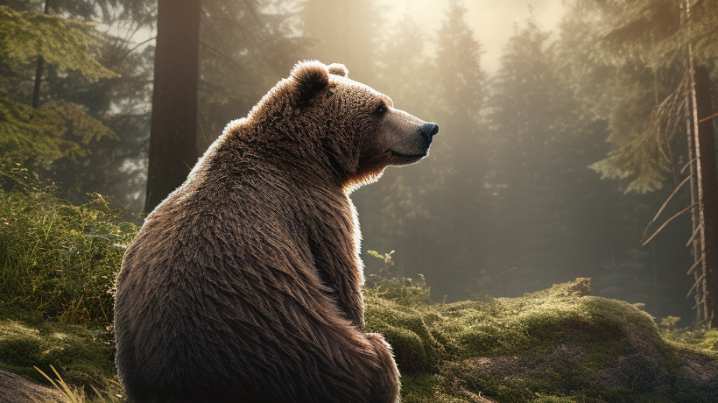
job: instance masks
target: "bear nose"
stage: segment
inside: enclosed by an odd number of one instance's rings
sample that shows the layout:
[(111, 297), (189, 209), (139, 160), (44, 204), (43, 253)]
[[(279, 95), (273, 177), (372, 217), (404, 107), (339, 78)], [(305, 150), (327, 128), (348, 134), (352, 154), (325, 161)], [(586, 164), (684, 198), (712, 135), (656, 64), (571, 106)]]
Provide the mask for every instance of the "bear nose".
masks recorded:
[(433, 136), (437, 134), (439, 130), (439, 126), (435, 123), (426, 123), (422, 125), (421, 125), (418, 130), (421, 135), (429, 142), (431, 142)]

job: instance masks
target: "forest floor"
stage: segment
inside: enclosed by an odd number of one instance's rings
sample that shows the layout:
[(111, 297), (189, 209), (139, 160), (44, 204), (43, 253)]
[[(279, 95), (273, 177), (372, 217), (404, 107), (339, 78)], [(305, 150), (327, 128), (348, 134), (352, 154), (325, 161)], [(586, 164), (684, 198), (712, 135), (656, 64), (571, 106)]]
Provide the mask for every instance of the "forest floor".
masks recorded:
[(367, 318), (370, 328), (385, 333), (395, 349), (399, 366), (403, 373), (404, 400), (408, 402), (642, 402), (714, 402), (718, 394), (718, 355), (716, 351), (716, 331), (692, 333), (660, 331), (653, 318), (637, 305), (590, 295), (590, 280), (578, 279), (573, 282), (556, 285), (549, 289), (514, 298), (498, 298), (438, 305), (420, 304), (409, 306), (377, 296), (369, 296)]
[[(516, 298), (487, 298), (450, 303), (430, 303), (428, 287), (421, 281), (384, 277), (365, 290), (367, 330), (382, 332), (393, 346), (402, 377), (403, 402), (716, 402), (718, 395), (718, 330), (675, 330), (676, 317), (656, 321), (637, 304), (590, 295), (590, 279), (580, 279)], [(37, 401), (38, 396), (76, 403), (91, 401), (123, 401), (123, 391), (117, 380), (113, 363), (114, 346), (111, 326), (114, 279), (127, 243), (134, 237), (138, 226), (118, 220), (101, 197), (83, 205), (72, 205), (42, 192), (6, 192), (0, 191), (0, 402)]]
[[(446, 304), (431, 304), (412, 298), (401, 289), (371, 289), (366, 292), (368, 330), (383, 332), (393, 346), (403, 377), (403, 402), (710, 402), (718, 395), (718, 332), (699, 333), (661, 332), (651, 316), (637, 306), (621, 301), (590, 296), (590, 280), (578, 279), (573, 282), (556, 285), (549, 289), (515, 298), (502, 298), (466, 301)], [(114, 373), (111, 329), (49, 321), (24, 313), (5, 310), (0, 318), (0, 383), (25, 382), (7, 373), (17, 374), (38, 383), (49, 383), (34, 367), (42, 368), (57, 382), (58, 377), (47, 368), (55, 367), (72, 391), (56, 394), (59, 401), (122, 401), (122, 392)], [(48, 396), (48, 390), (35, 387), (35, 396)], [(30, 402), (32, 393), (25, 396)]]

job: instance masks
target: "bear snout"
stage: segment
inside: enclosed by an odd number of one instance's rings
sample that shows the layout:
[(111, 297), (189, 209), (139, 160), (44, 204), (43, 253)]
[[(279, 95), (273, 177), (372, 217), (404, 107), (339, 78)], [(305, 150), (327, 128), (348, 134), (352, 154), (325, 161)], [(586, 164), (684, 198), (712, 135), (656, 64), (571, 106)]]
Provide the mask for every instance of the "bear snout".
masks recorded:
[(428, 146), (430, 145), (434, 135), (438, 134), (439, 128), (438, 124), (431, 122), (429, 123), (425, 123), (418, 128), (419, 133), (426, 141)]

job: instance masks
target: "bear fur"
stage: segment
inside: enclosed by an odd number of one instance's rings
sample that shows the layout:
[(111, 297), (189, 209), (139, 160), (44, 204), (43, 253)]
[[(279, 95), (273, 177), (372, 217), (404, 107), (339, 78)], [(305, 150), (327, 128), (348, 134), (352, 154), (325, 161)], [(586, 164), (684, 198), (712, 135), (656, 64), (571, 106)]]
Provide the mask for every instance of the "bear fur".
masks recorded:
[(280, 81), (245, 117), (231, 123), (196, 164), (185, 182), (148, 215), (137, 237), (127, 249), (118, 278), (115, 303), (116, 365), (130, 401), (293, 402), (395, 402), (399, 400), (399, 374), (389, 345), (380, 334), (363, 333), (362, 263), (359, 257), (360, 234), (354, 207), (348, 196), (352, 188), (376, 179), (386, 166), (415, 162), (427, 154), (431, 138), (419, 129), (428, 124), (391, 106), (391, 99), (364, 85), (350, 80), (345, 66), (312, 61), (296, 64), (289, 77)]

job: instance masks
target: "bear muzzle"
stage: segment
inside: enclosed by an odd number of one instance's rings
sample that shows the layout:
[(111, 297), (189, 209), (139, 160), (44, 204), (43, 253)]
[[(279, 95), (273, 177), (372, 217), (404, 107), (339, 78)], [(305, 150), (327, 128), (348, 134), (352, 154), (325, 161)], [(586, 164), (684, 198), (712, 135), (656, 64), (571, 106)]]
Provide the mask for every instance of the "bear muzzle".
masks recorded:
[(419, 134), (424, 138), (428, 145), (430, 145), (434, 136), (439, 133), (439, 128), (438, 124), (431, 122), (421, 125), (418, 129)]
[(415, 133), (406, 138), (389, 148), (389, 150), (394, 160), (394, 163), (403, 164), (411, 163), (419, 160), (427, 156), (434, 136), (438, 134), (439, 128), (438, 124), (430, 122), (419, 125)]

